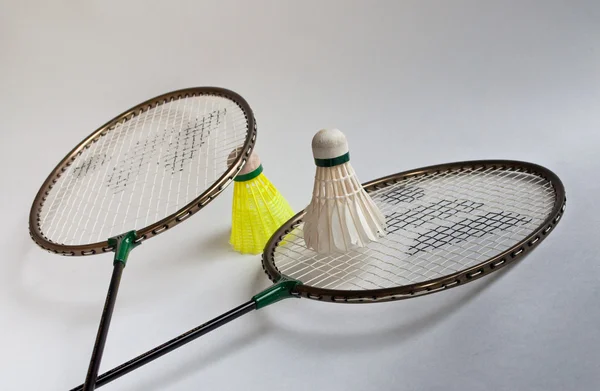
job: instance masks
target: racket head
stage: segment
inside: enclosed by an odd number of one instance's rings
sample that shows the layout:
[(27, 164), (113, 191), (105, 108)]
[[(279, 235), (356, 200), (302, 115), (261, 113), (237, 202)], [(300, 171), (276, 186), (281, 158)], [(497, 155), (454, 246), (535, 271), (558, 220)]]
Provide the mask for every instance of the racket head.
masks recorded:
[(274, 283), (285, 277), (301, 281), (294, 289), (294, 295), (316, 300), (345, 303), (369, 303), (413, 298), (449, 289), (476, 280), (520, 259), (541, 243), (558, 223), (565, 209), (565, 189), (557, 175), (542, 166), (525, 162), (502, 160), (480, 160), (436, 165), (399, 173), (371, 181), (363, 185), (387, 219), (386, 236), (379, 241), (343, 254), (320, 255), (305, 246), (301, 229), (304, 210), (298, 213), (275, 232), (265, 248), (262, 259), (263, 269)]
[[(256, 142), (257, 131), (254, 115), (247, 101), (235, 92), (220, 87), (193, 87), (162, 94), (137, 105), (117, 116), (93, 132), (68, 153), (49, 174), (34, 199), (29, 215), (29, 230), (31, 238), (43, 249), (62, 255), (77, 256), (108, 252), (113, 250), (108, 244), (108, 238), (136, 229), (137, 243), (157, 235), (175, 226), (200, 210), (225, 189), (245, 164)], [(114, 200), (121, 193), (118, 206), (128, 203), (127, 214), (133, 204), (140, 212), (144, 206), (151, 208), (156, 179), (149, 191), (148, 177), (152, 175), (162, 175), (162, 186), (167, 180), (171, 186), (174, 181), (179, 185), (176, 201), (167, 200), (164, 209), (159, 191), (153, 216), (129, 216), (129, 225), (110, 227), (98, 235), (92, 232), (80, 235), (82, 240), (62, 237), (50, 231), (48, 219), (54, 221), (61, 212), (61, 201), (64, 214), (76, 206), (70, 199), (81, 195), (69, 195), (68, 203), (61, 199), (68, 192), (78, 188), (77, 181), (82, 179), (94, 184), (84, 194), (85, 198), (78, 206), (91, 204), (91, 208), (106, 209), (106, 203), (97, 200), (104, 195)], [(180, 197), (183, 171), (190, 177), (195, 166), (198, 175), (204, 178), (204, 184), (200, 184)], [(77, 219), (70, 215), (54, 225), (64, 225)], [(86, 213), (78, 220), (93, 219), (92, 213)], [(228, 158), (232, 150), (239, 151), (234, 159)], [(108, 210), (108, 214), (115, 210), (112, 203)], [(91, 231), (87, 222), (84, 231)], [(95, 235), (99, 240), (91, 240)], [(220, 159), (211, 165), (212, 160)]]

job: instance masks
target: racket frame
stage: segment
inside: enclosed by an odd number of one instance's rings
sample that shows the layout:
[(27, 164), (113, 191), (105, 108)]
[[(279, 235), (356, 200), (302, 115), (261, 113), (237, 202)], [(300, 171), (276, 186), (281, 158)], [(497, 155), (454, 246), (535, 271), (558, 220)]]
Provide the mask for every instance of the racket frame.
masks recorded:
[[(475, 160), (435, 165), (407, 171), (380, 178), (363, 184), (366, 192), (372, 192), (396, 183), (412, 178), (437, 174), (441, 172), (455, 171), (459, 172), (469, 169), (494, 169), (498, 168), (536, 175), (548, 180), (555, 190), (556, 201), (552, 210), (542, 224), (525, 238), (507, 250), (489, 259), (454, 273), (441, 277), (398, 287), (367, 290), (339, 290), (320, 288), (302, 284), (294, 285), (291, 294), (315, 300), (346, 303), (366, 303), (399, 300), (421, 296), (456, 287), (475, 280), (502, 268), (522, 258), (546, 238), (559, 221), (565, 209), (566, 198), (564, 186), (556, 174), (544, 167), (533, 163), (508, 160)], [(278, 270), (275, 264), (275, 249), (286, 236), (301, 224), (305, 212), (304, 209), (279, 228), (268, 241), (262, 256), (263, 269), (273, 283), (287, 277)]]
[(54, 186), (59, 180), (62, 175), (76, 160), (81, 154), (113, 129), (117, 124), (128, 121), (145, 112), (160, 105), (182, 98), (206, 95), (216, 95), (233, 101), (241, 108), (248, 122), (248, 135), (239, 155), (229, 167), (225, 173), (200, 195), (177, 211), (146, 227), (136, 230), (136, 244), (164, 232), (190, 217), (204, 207), (225, 189), (245, 164), (255, 144), (257, 133), (256, 122), (252, 111), (245, 99), (235, 92), (220, 87), (193, 87), (178, 90), (163, 94), (147, 100), (127, 110), (103, 125), (83, 140), (61, 160), (46, 179), (35, 197), (30, 211), (29, 222), (29, 230), (31, 238), (41, 247), (47, 251), (66, 256), (82, 256), (106, 253), (114, 250), (114, 247), (109, 245), (108, 240), (100, 242), (81, 245), (67, 245), (56, 243), (47, 238), (42, 231), (40, 215), (46, 199)]

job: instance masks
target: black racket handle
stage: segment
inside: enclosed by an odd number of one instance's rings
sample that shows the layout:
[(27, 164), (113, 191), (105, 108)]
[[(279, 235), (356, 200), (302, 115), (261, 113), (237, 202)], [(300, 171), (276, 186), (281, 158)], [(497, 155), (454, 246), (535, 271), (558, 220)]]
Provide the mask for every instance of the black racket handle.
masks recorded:
[(81, 386), (81, 390), (90, 391), (94, 390), (103, 353), (112, 316), (125, 263), (121, 262), (115, 262), (109, 287), (95, 342), (84, 385)]
[[(256, 309), (256, 301), (253, 299), (220, 316), (213, 319), (171, 340), (116, 367), (101, 375), (97, 378), (95, 386), (100, 387), (174, 350), (219, 327), (251, 311)], [(85, 386), (81, 385), (69, 391), (83, 391)]]

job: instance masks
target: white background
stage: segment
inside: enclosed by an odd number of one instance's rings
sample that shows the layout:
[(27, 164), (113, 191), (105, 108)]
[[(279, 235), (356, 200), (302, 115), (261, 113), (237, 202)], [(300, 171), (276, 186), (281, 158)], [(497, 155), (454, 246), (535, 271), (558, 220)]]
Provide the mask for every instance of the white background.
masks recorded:
[[(493, 158), (527, 160), (549, 167), (563, 179), (568, 197), (566, 216), (545, 243), (515, 267), (462, 287), (419, 299), (380, 305), (337, 305), (304, 300), (288, 300), (242, 318), (104, 387), (108, 390), (448, 390), (599, 390), (600, 384), (599, 148), (600, 144), (600, 1), (211, 1), (14, 1), (1, 1), (0, 18), (1, 245), (0, 274), (0, 390), (66, 390), (83, 382), (112, 267), (110, 255), (67, 259), (36, 248), (27, 233), (27, 218), (34, 195), (52, 168), (76, 143), (110, 118), (145, 99), (171, 90), (193, 86), (214, 85), (233, 89), (245, 97), (254, 110), (259, 124), (258, 148), (267, 176), (299, 211), (309, 202), (314, 172), (310, 143), (313, 134), (322, 127), (338, 127), (348, 136), (354, 166), (363, 181), (407, 169), (450, 161)], [(241, 303), (269, 283), (261, 270), (259, 257), (237, 255), (228, 246), (231, 193), (231, 188), (188, 223), (145, 243), (132, 254), (124, 275), (102, 365), (104, 371)]]

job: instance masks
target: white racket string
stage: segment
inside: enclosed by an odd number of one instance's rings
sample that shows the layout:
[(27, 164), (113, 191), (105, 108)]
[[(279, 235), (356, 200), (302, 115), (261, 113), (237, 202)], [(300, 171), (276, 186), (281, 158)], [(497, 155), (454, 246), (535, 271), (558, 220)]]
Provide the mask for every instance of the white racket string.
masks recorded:
[(362, 290), (397, 287), (448, 275), (463, 270), (500, 254), (525, 238), (548, 217), (554, 207), (556, 195), (552, 184), (544, 178), (519, 170), (480, 167), (411, 177), (369, 193), (387, 219), (387, 235), (379, 241), (343, 254), (324, 256), (306, 248), (301, 226), (289, 233), (275, 250), (275, 265), (281, 273), (314, 287), (331, 289)]
[(40, 213), (40, 227), (47, 240), (60, 244), (71, 245), (96, 243), (129, 230), (143, 228), (176, 212), (208, 189), (228, 168), (228, 157), (231, 152), (244, 144), (248, 131), (248, 121), (243, 110), (232, 100), (216, 95), (198, 95), (165, 102), (120, 122), (108, 129), (77, 156), (70, 166), (64, 171), (56, 184), (49, 192)]

